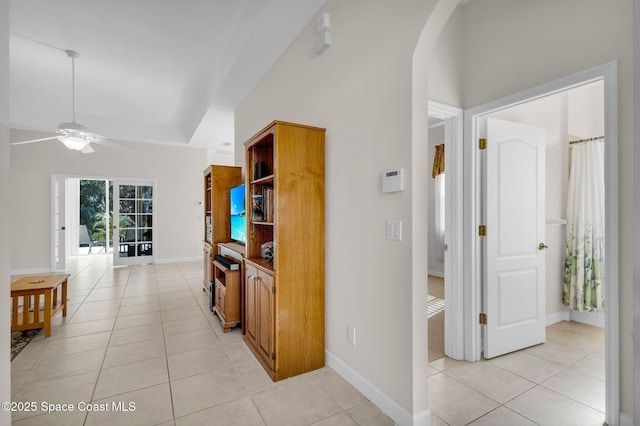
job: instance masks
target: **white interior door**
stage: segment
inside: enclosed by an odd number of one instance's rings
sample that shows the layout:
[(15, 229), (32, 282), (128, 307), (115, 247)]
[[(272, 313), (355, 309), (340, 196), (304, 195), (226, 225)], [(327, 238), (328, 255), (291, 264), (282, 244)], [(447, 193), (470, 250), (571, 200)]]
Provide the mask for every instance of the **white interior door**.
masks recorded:
[(545, 321), (545, 254), (544, 250), (545, 198), (545, 129), (538, 128), (496, 119), (488, 118), (487, 123), (485, 219), (486, 223), (484, 285), (484, 311), (487, 316), (484, 338), (484, 357), (490, 358), (544, 342), (546, 338)]
[(54, 214), (52, 220), (53, 256), (52, 262), (55, 271), (64, 271), (66, 266), (66, 240), (65, 235), (66, 231), (65, 212), (65, 177), (61, 176), (52, 176), (52, 194), (53, 198), (52, 202)]
[(115, 265), (149, 264), (154, 262), (154, 236), (153, 221), (154, 215), (153, 211), (154, 189), (153, 181), (121, 181), (115, 180), (113, 187), (113, 227), (114, 231), (113, 236), (113, 263)]

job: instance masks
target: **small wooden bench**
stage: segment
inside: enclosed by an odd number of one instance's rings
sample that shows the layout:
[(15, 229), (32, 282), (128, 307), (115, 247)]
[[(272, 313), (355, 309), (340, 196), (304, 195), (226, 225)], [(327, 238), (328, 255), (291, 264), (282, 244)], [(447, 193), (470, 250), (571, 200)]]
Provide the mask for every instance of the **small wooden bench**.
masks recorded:
[[(70, 274), (54, 274), (50, 275), (30, 276), (21, 278), (11, 284), (12, 310), (11, 332), (16, 331), (44, 328), (46, 338), (51, 336), (51, 320), (61, 309), (65, 318), (67, 314), (67, 279)], [(41, 306), (41, 296), (44, 296), (43, 306)], [(22, 304), (22, 313), (18, 310)], [(57, 292), (60, 287), (60, 294)]]

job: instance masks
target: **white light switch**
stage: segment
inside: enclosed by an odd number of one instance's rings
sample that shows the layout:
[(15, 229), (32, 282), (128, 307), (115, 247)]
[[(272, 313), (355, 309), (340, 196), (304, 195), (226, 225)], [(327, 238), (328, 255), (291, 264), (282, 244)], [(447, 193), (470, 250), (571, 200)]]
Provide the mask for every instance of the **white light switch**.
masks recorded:
[(388, 240), (398, 240), (398, 241), (402, 240), (402, 222), (398, 220), (390, 220), (386, 222), (386, 236)]

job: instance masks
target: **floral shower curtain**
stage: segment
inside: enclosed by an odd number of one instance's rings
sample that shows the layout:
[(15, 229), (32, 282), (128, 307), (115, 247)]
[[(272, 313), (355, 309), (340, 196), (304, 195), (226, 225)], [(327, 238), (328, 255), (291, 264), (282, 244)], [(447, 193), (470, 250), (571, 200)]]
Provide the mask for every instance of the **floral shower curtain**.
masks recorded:
[(572, 144), (567, 209), (567, 221), (564, 268), (564, 288), (563, 303), (570, 308), (579, 311), (602, 312), (604, 307), (604, 238), (604, 143), (595, 141)]

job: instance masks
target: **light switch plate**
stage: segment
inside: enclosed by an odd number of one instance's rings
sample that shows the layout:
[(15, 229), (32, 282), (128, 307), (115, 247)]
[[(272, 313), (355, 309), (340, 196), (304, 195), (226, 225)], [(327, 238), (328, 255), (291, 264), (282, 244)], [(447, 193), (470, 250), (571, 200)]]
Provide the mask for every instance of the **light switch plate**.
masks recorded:
[(393, 240), (402, 241), (402, 222), (398, 220), (388, 220), (386, 223), (386, 236), (388, 240)]
[(347, 342), (353, 346), (357, 345), (356, 344), (355, 335), (355, 328), (348, 325), (347, 328)]

